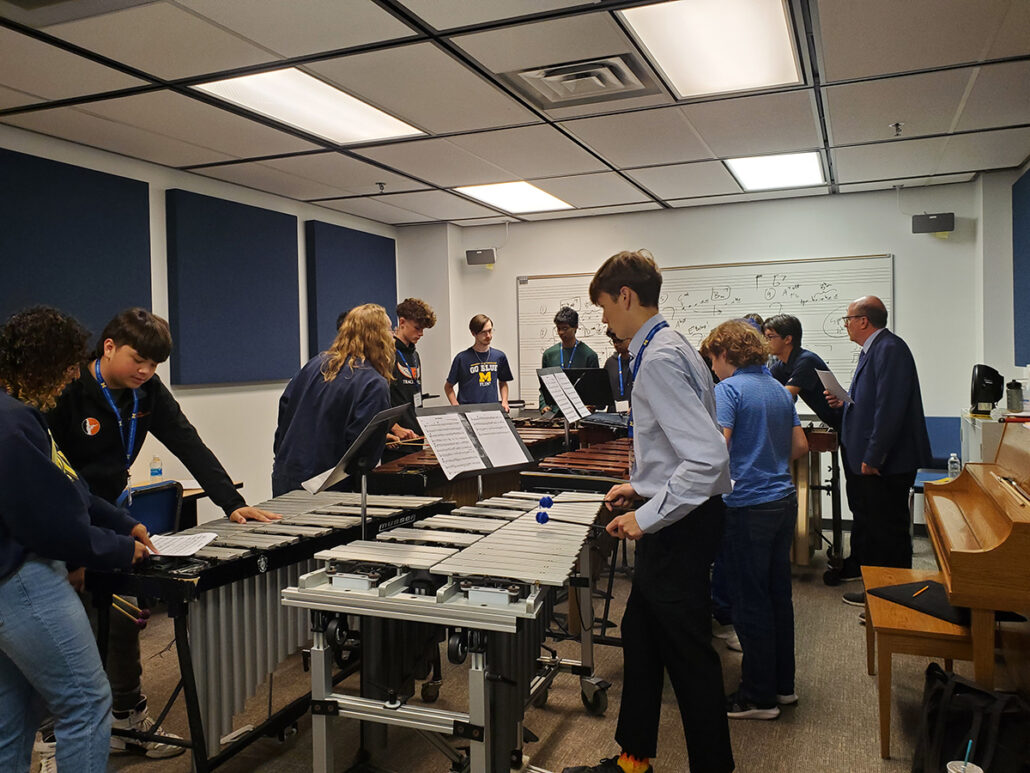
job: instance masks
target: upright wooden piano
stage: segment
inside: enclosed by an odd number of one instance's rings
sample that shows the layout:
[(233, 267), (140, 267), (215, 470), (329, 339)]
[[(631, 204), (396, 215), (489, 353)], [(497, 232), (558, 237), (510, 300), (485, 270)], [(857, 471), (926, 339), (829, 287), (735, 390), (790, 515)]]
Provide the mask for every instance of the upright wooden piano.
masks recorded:
[(1030, 607), (1030, 424), (1006, 424), (995, 461), (991, 463), (969, 463), (955, 480), (941, 484), (926, 483), (925, 490), (927, 527), (944, 580), (949, 600), (953, 605), (970, 607), (975, 680), (988, 688), (994, 686), (995, 611), (1026, 612)]

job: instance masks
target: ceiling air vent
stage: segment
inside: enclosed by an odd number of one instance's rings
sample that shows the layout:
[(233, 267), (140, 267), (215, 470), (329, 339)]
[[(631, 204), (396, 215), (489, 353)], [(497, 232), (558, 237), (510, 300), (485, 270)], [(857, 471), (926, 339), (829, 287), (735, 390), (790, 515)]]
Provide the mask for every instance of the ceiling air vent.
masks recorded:
[(629, 54), (621, 54), (597, 59), (538, 67), (520, 71), (501, 74), (502, 79), (541, 109), (575, 106), (625, 98), (642, 96), (659, 93), (659, 89), (643, 64)]

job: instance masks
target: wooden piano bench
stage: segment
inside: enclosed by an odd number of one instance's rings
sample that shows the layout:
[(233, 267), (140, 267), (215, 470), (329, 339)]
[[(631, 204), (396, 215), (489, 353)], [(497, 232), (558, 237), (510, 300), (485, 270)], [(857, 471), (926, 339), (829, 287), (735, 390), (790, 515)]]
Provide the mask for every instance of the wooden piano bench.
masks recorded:
[(879, 587), (922, 581), (943, 581), (942, 573), (934, 571), (862, 566), (862, 575), (866, 593), (867, 666), (869, 675), (877, 675), (881, 757), (885, 759), (889, 758), (892, 693), (892, 656), (896, 653), (944, 659), (944, 670), (952, 670), (954, 660), (973, 660), (973, 654), (970, 628), (951, 623), (869, 594), (868, 590)]

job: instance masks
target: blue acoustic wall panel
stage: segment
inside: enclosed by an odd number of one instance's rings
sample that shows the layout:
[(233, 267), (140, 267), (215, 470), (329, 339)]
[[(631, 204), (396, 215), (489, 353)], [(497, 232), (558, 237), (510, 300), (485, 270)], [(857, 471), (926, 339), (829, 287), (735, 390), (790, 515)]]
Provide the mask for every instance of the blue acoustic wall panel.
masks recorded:
[(328, 348), (336, 335), (336, 320), (340, 312), (364, 303), (377, 303), (383, 306), (392, 319), (397, 305), (395, 240), (388, 238), (318, 221), (306, 221), (306, 259), (309, 342), (309, 357)]
[(1020, 366), (1030, 364), (1030, 170), (1013, 185), (1012, 200), (1013, 222), (1013, 286), (1015, 343), (1014, 364)]
[(180, 190), (169, 190), (166, 194), (170, 322), (175, 343), (170, 363), (173, 384), (237, 383), (289, 379), (297, 372), (299, 360), (299, 330), (297, 221), (294, 216)]
[(0, 153), (0, 321), (6, 320), (12, 313), (31, 305), (48, 304), (73, 315), (96, 335), (119, 310), (130, 306), (151, 306), (151, 267), (148, 187), (147, 183), (2, 149)]

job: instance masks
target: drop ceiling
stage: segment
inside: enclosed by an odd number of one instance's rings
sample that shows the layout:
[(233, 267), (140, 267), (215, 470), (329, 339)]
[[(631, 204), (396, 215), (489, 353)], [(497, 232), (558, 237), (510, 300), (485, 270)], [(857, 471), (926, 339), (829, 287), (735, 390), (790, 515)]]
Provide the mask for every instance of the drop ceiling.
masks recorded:
[[(959, 182), (987, 170), (1020, 167), (1030, 158), (1030, 1), (1012, 0), (786, 0), (803, 75), (802, 85), (679, 101), (629, 33), (617, 11), (654, 0), (303, 0), (0, 0), (0, 123), (392, 224), (452, 222), (462, 225), (550, 219)], [(419, 128), (423, 134), (413, 138), (340, 146), (192, 90), (197, 82), (295, 66)], [(657, 88), (608, 99), (548, 106), (518, 90), (512, 72), (627, 56)], [(727, 157), (818, 151), (827, 183), (811, 188), (744, 193), (724, 164)], [(573, 205), (573, 210), (512, 215), (453, 191), (459, 186), (525, 180)]]

